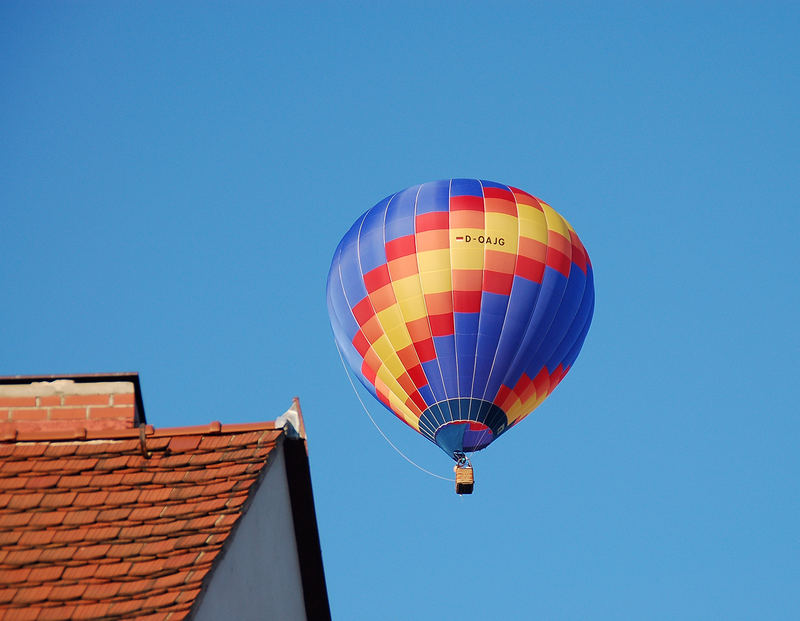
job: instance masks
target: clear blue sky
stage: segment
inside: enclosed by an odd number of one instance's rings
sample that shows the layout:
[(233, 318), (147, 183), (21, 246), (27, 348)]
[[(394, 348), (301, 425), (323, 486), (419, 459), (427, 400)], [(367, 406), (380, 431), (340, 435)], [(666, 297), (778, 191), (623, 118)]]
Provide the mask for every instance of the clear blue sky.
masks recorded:
[[(0, 12), (0, 374), (139, 371), (148, 421), (160, 427), (274, 419), (299, 394), (307, 422), (317, 509), (332, 609), (335, 620), (534, 619), (800, 619), (800, 425), (796, 393), (800, 353), (798, 277), (800, 209), (800, 10), (795, 3), (388, 3), (2, 2)], [(454, 176), (486, 178), (520, 187), (548, 201), (574, 225), (594, 262), (597, 304), (593, 326), (573, 371), (538, 412), (475, 458), (476, 493), (460, 499), (447, 484), (415, 470), (387, 447), (359, 407), (336, 354), (325, 308), (325, 277), (336, 243), (357, 216), (386, 195), (416, 183)], [(372, 405), (392, 439), (425, 468), (448, 475), (452, 464), (442, 452)]]

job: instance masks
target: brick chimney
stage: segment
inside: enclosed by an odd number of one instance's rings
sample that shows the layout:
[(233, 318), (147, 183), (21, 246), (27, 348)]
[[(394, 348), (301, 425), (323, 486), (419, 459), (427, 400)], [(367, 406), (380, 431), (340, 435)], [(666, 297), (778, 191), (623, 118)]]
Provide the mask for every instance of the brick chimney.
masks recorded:
[(145, 422), (137, 373), (106, 375), (35, 376), (0, 377), (0, 436), (4, 436), (41, 432), (95, 432), (131, 429)]

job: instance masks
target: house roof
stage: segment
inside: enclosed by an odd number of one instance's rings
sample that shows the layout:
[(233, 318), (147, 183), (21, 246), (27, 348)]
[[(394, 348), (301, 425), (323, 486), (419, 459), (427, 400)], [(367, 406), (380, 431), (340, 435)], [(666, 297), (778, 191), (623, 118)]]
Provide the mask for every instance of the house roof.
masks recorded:
[[(159, 429), (143, 424), (137, 428), (105, 430), (69, 429), (28, 430), (6, 429), (0, 433), (0, 619), (96, 619), (112, 617), (177, 620), (186, 617), (202, 590), (205, 579), (247, 505), (250, 492), (286, 435), (272, 423), (225, 425), (216, 422), (205, 426)], [(311, 505), (314, 533), (311, 554), (316, 556), (326, 602), (309, 479), (306, 487), (294, 492), (293, 508)]]

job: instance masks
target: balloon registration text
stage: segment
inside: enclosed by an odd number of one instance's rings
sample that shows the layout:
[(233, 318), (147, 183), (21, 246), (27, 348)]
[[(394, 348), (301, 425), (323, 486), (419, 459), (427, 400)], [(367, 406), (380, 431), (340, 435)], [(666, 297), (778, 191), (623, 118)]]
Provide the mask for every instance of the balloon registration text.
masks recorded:
[(477, 236), (467, 235), (456, 237), (456, 241), (462, 241), (466, 243), (476, 242), (482, 244), (504, 246), (505, 244), (505, 238), (497, 236), (493, 237), (488, 235), (479, 235)]

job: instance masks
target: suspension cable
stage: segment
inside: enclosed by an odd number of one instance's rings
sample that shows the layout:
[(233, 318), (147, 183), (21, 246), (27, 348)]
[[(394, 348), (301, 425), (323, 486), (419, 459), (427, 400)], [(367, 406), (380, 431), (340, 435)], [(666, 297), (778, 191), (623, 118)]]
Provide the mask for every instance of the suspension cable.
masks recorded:
[(340, 348), (338, 342), (336, 342), (337, 351), (351, 386), (363, 409), (369, 419), (387, 443), (405, 460), (423, 472), (433, 477), (447, 481), (454, 481), (455, 479), (442, 476), (428, 470), (416, 463), (403, 453), (388, 437), (383, 431), (374, 419), (361, 397), (352, 379), (350, 371), (345, 362)]

